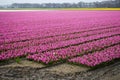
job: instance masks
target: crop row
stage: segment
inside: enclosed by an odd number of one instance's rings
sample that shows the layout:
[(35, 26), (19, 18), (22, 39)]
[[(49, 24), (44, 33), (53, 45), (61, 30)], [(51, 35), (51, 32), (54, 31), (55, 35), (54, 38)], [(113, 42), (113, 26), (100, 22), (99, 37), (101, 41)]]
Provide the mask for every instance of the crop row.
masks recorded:
[(87, 43), (76, 46), (69, 46), (68, 48), (56, 50), (51, 51), (47, 52), (43, 53), (45, 54), (40, 53), (31, 55), (30, 54), (27, 58), (35, 61), (42, 62), (46, 64), (48, 64), (54, 62), (55, 62), (62, 59), (62, 60), (73, 57), (80, 55), (82, 55), (87, 52), (91, 51), (100, 50), (102, 48), (103, 48), (116, 44), (120, 43), (120, 36), (113, 36), (115, 37), (105, 38), (107, 39), (102, 39)]
[(1, 44), (7, 43), (20, 42), (29, 40), (33, 40), (47, 38), (59, 36), (64, 36), (62, 35), (66, 36), (64, 35), (69, 35), (77, 33), (77, 34), (80, 33), (92, 31), (98, 30), (111, 28), (118, 27), (120, 26), (110, 26), (112, 27), (108, 26), (104, 26), (102, 27), (98, 27), (94, 28), (96, 27), (91, 28), (81, 29), (76, 29), (75, 31), (73, 30), (67, 30), (63, 31), (65, 30), (59, 31), (55, 31), (51, 33), (46, 32), (48, 33), (43, 33), (43, 31), (39, 32), (31, 32), (30, 34), (24, 33), (22, 36), (18, 34), (14, 34), (10, 36), (8, 35), (1, 36), (0, 43)]
[(92, 67), (102, 64), (102, 63), (112, 61), (112, 60), (120, 58), (120, 44), (109, 48), (102, 51), (95, 52), (91, 54), (90, 52), (89, 54), (74, 58), (68, 60), (69, 62), (77, 64), (81, 64), (86, 65)]
[[(119, 58), (117, 54), (118, 50), (119, 51), (118, 47), (113, 47), (119, 45), (120, 45), (120, 18), (119, 11), (49, 11), (36, 11), (34, 12), (1, 12), (0, 15), (0, 62), (2, 61), (11, 59), (19, 57), (23, 57), (29, 60), (31, 60), (44, 63), (45, 64), (52, 64), (63, 61), (63, 60), (71, 62), (74, 59), (79, 60), (79, 56), (83, 59), (84, 65), (90, 66), (94, 66), (113, 59)], [(85, 60), (85, 62), (83, 58), (84, 56), (88, 56)], [(91, 60), (91, 64), (88, 57), (90, 56)], [(82, 64), (80, 60), (78, 64)], [(94, 57), (92, 56), (95, 56), (95, 60), (94, 62)], [(78, 63), (74, 61), (73, 63)], [(99, 56), (100, 55), (99, 59), (97, 56)], [(110, 54), (108, 53), (110, 50)], [(111, 53), (115, 52), (115, 54)]]
[(43, 45), (48, 44), (46, 45), (53, 43), (64, 41), (71, 40), (72, 39), (73, 40), (79, 38), (84, 38), (90, 36), (102, 34), (105, 33), (103, 34), (108, 33), (116, 31), (119, 31), (119, 28), (111, 28), (113, 29), (109, 28), (111, 29), (105, 29), (93, 31), (83, 33), (79, 34), (74, 34), (62, 36), (52, 37), (53, 38), (49, 37), (51, 38), (42, 39), (38, 40), (39, 39), (35, 40), (32, 40), (28, 41), (30, 40), (23, 42), (19, 42), (7, 44), (4, 44), (0, 46), (0, 51), (4, 51), (14, 49), (18, 48), (16, 49), (20, 48), (32, 46)]
[[(41, 30), (47, 28), (49, 29), (47, 31), (51, 30), (53, 28), (57, 28), (57, 27), (61, 28), (61, 26), (65, 26), (65, 27), (62, 28), (66, 28), (66, 26), (71, 26), (70, 27), (73, 29), (71, 30), (78, 28), (76, 27), (77, 25), (79, 30), (82, 25), (82, 28), (89, 28), (90, 26), (95, 27), (95, 26), (110, 25), (108, 24), (112, 25), (119, 20), (115, 18), (116, 17), (112, 15), (111, 17), (106, 18), (106, 20), (103, 16), (105, 15), (102, 13), (102, 16), (99, 16), (99, 21), (98, 18), (97, 19), (96, 15), (92, 16), (89, 16), (86, 21), (86, 16), (80, 16), (80, 13), (74, 13), (78, 15), (77, 17), (72, 15), (73, 16), (66, 17), (64, 15), (64, 18), (60, 17), (58, 19), (58, 16), (63, 15), (65, 14), (63, 13), (59, 15), (53, 15), (54, 14), (53, 11), (51, 16), (51, 14), (50, 14), (46, 16), (43, 15), (46, 15), (46, 13), (41, 15), (43, 16), (41, 17), (41, 16), (37, 14), (37, 17), (32, 15), (30, 15), (26, 14), (28, 15), (23, 14), (25, 15), (21, 15), (21, 12), (20, 14), (18, 13), (13, 13), (14, 15), (9, 15), (9, 17), (6, 13), (2, 14), (1, 13), (0, 23), (1, 23), (0, 25), (2, 29), (1, 28), (0, 32), (2, 32), (4, 33), (2, 34), (7, 34), (5, 33), (4, 32), (7, 32), (9, 29), (9, 34), (10, 32), (10, 31), (14, 33), (18, 32), (22, 32), (22, 31), (26, 32), (26, 30), (29, 31), (27, 30), (31, 30), (31, 32), (41, 29)], [(19, 15), (22, 18), (18, 18)], [(52, 18), (48, 18), (50, 15), (50, 17), (52, 16)], [(29, 14), (34, 14), (35, 13), (31, 13)], [(35, 27), (32, 27), (33, 25)], [(74, 12), (69, 12), (72, 13)], [(11, 14), (10, 12), (9, 14)], [(66, 15), (68, 16), (68, 14)], [(10, 17), (12, 16), (12, 18)], [(44, 18), (42, 17), (44, 16)], [(41, 18), (39, 18), (40, 16)], [(112, 20), (111, 19), (112, 16)], [(104, 20), (102, 19), (104, 18)], [(74, 18), (74, 22), (73, 20)], [(99, 22), (100, 20), (100, 24)], [(30, 25), (31, 27), (29, 27)], [(57, 17), (54, 17), (55, 16)], [(47, 24), (48, 23), (50, 24)], [(15, 30), (12, 30), (13, 29)]]
[[(102, 38), (106, 38), (114, 36), (119, 35), (119, 31), (114, 31), (116, 32), (111, 32), (103, 34), (96, 35), (90, 36), (83, 38), (81, 38), (70, 40), (58, 42), (49, 44), (36, 46), (31, 46), (25, 47), (26, 51), (27, 52), (32, 53), (36, 53), (36, 52), (40, 53), (44, 51), (44, 52), (47, 51), (53, 50), (60, 49), (68, 47), (75, 45), (79, 45), (87, 42), (91, 42), (95, 40), (98, 40)], [(8, 52), (11, 51), (10, 52), (15, 50), (10, 50), (8, 51), (6, 52), (10, 53)]]
[[(118, 42), (120, 38), (118, 33), (120, 32), (114, 32), (112, 33), (111, 34), (109, 33), (102, 35), (104, 34), (100, 35), (97, 35), (95, 38), (95, 36), (87, 38), (87, 39), (82, 40), (84, 42), (88, 44), (80, 43), (79, 43), (81, 40), (76, 41), (70, 42), (66, 45), (68, 46), (64, 46), (67, 44), (60, 45), (63, 46), (58, 48), (58, 50), (57, 48), (58, 52), (60, 51), (64, 51), (62, 52), (66, 51), (66, 53), (70, 53), (69, 51), (73, 50), (70, 48), (74, 48), (74, 47), (78, 49), (78, 50), (83, 48), (83, 49), (85, 48), (81, 45), (85, 45), (89, 46), (91, 42), (91, 46), (92, 44), (103, 43), (104, 45), (103, 41), (104, 43), (104, 39), (110, 43), (107, 44), (114, 43), (115, 40), (116, 44)], [(21, 49), (11, 50), (4, 52), (3, 52), (0, 54), (1, 58), (1, 60), (4, 60), (17, 57), (23, 56), (33, 53), (31, 54), (35, 54), (36, 50), (36, 49), (40, 49), (41, 48), (38, 48), (42, 46), (37, 47), (31, 46), (30, 48), (26, 48), (28, 47)], [(56, 50), (55, 48), (52, 49), (49, 47), (48, 46), (47, 49), (45, 45), (45, 50), (44, 48), (42, 51), (47, 50), (53, 51)], [(38, 55), (42, 55), (40, 54), (42, 53), (41, 50), (39, 52), (38, 50)], [(102, 42), (99, 42), (99, 38), (100, 40)], [(97, 39), (96, 40), (96, 41), (93, 40)], [(88, 41), (91, 40), (93, 41)], [(46, 54), (48, 53), (43, 53)], [(98, 44), (100, 45), (102, 44)], [(60, 54), (62, 54), (61, 52)], [(69, 54), (65, 54), (67, 55)], [(86, 42), (87, 41), (89, 42)], [(78, 44), (75, 44), (76, 43)], [(94, 46), (95, 48), (95, 45)], [(76, 52), (75, 53), (76, 55)]]

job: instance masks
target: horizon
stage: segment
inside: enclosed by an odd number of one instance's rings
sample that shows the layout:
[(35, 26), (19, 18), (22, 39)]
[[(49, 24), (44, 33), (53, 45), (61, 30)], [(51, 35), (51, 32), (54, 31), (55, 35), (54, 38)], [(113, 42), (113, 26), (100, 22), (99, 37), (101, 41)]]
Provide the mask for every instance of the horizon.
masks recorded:
[(82, 1), (83, 2), (94, 2), (99, 1), (97, 2), (106, 1), (108, 0), (88, 0), (90, 1), (86, 0), (63, 0), (65, 1), (61, 0), (43, 0), (45, 1), (41, 0), (19, 0), (21, 1), (15, 0), (2, 0), (1, 2), (0, 0), (0, 5), (9, 5), (15, 3), (36, 3), (40, 4), (45, 3), (77, 3)]

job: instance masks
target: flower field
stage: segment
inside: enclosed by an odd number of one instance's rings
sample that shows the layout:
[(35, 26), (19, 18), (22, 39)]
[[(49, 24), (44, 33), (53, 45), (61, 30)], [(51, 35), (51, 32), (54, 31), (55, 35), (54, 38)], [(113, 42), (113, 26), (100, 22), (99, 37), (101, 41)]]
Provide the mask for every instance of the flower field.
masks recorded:
[(64, 61), (67, 63), (80, 64), (91, 67), (94, 67), (103, 63), (112, 61), (120, 58), (120, 11), (68, 11), (59, 11), (55, 10), (57, 11), (41, 11), (11, 12), (0, 12), (0, 62), (12, 59), (18, 58), (26, 58), (27, 60), (31, 60), (37, 62), (48, 65), (53, 65)]

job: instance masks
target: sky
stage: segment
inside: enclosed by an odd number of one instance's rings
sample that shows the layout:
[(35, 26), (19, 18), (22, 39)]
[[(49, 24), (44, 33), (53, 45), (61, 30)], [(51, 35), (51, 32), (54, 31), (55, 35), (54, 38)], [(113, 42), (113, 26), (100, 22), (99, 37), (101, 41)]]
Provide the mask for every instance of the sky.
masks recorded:
[(0, 0), (0, 5), (5, 5), (15, 3), (63, 3), (67, 2), (72, 3), (76, 3), (81, 1), (88, 2), (101, 1), (105, 1), (103, 0)]

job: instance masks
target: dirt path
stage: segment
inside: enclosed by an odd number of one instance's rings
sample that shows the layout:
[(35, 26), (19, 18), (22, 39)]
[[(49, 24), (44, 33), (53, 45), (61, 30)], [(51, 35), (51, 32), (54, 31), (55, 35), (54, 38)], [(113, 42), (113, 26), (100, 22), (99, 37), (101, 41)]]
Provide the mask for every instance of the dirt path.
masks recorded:
[[(0, 65), (0, 80), (119, 80), (120, 76), (120, 62), (116, 62), (116, 63), (109, 66), (107, 66), (103, 68), (98, 69), (91, 71), (84, 71), (86, 70), (73, 72), (70, 73), (69, 68), (69, 66), (65, 64), (59, 66), (58, 69), (54, 67), (56, 67), (58, 66), (47, 68), (42, 69), (38, 67), (39, 68), (33, 67), (20, 67), (22, 66), (16, 67), (10, 67), (12, 66), (5, 67), (1, 67)], [(69, 73), (66, 73), (62, 72), (66, 69), (63, 68), (68, 67), (68, 69), (67, 69), (68, 71)]]

